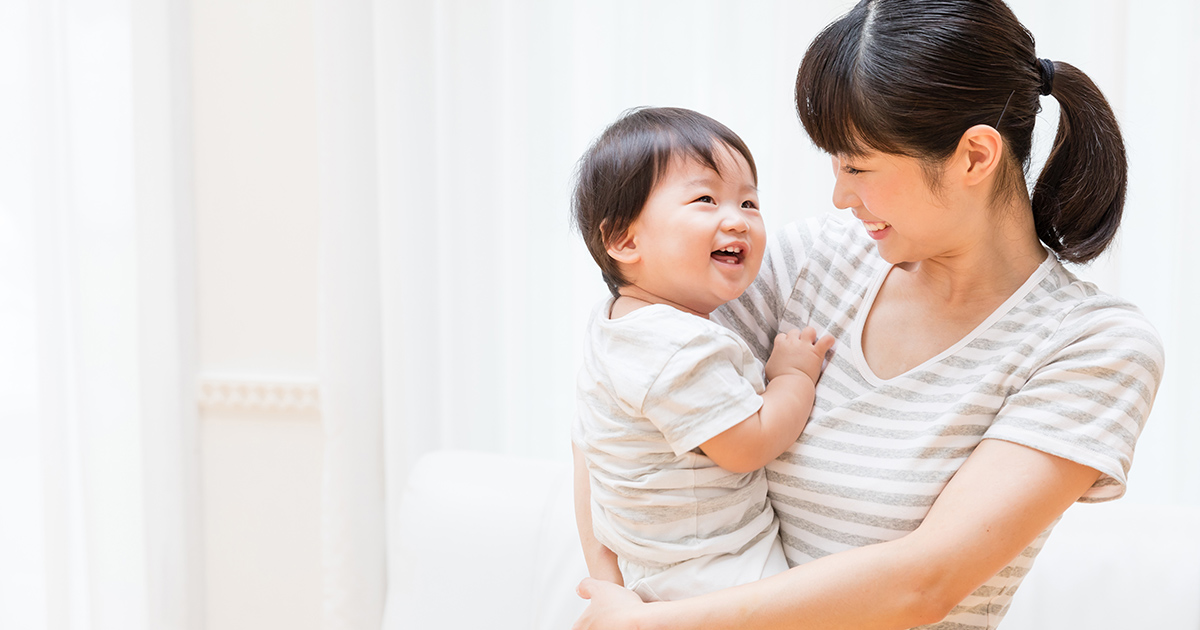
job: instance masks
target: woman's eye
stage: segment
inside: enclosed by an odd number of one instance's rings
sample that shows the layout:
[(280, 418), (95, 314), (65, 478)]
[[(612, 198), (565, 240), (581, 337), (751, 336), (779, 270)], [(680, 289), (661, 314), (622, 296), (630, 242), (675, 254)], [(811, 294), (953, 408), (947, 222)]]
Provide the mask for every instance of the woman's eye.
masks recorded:
[(847, 174), (854, 175), (860, 174), (865, 171), (849, 166), (844, 166), (844, 170)]

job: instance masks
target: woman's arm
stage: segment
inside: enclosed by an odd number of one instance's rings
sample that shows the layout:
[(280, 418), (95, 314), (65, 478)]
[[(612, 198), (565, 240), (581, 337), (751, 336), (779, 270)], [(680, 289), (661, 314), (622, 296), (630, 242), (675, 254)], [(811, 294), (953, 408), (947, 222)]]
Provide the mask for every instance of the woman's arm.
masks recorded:
[(686, 600), (641, 605), (621, 591), (587, 579), (579, 586), (580, 595), (593, 601), (574, 627), (578, 630), (729, 628), (749, 629), (804, 628), (904, 629), (941, 620), (956, 605), (1009, 563), (1093, 484), (1100, 474), (1094, 469), (1010, 442), (984, 439), (941, 493), (919, 528), (897, 540), (842, 552), (802, 565), (762, 581)]
[(616, 555), (595, 538), (593, 530), (590, 495), (590, 478), (584, 457), (578, 446), (572, 445), (574, 468), (574, 501), (577, 526), (586, 563), (591, 577), (623, 586), (623, 579), (618, 566)]

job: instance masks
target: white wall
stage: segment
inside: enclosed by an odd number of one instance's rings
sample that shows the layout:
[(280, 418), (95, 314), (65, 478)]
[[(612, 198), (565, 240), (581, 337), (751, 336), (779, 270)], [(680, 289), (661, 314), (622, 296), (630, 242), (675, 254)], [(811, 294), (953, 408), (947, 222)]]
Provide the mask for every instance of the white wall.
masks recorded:
[(210, 630), (319, 628), (321, 603), (320, 526), (321, 428), (315, 398), (317, 355), (317, 189), (315, 76), (312, 3), (292, 0), (206, 0), (191, 3), (194, 116), (199, 355), (205, 563), (206, 625)]

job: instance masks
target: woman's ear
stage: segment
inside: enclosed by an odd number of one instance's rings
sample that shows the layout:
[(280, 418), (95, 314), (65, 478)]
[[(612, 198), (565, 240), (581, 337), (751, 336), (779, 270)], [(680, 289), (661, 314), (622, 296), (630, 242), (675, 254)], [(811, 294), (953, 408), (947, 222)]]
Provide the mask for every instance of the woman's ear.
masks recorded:
[(1003, 160), (1004, 148), (1003, 140), (999, 132), (989, 125), (975, 125), (962, 134), (955, 156), (955, 164), (964, 184), (970, 186), (979, 184), (989, 180), (994, 173), (998, 172)]

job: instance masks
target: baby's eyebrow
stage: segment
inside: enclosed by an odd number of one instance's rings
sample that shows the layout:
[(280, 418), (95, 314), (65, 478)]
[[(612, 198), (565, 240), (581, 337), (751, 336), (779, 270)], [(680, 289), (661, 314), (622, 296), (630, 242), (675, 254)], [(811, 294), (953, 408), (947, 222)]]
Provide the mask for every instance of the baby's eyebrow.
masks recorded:
[[(703, 186), (711, 186), (720, 178), (708, 177), (704, 177), (691, 180), (685, 183), (685, 186), (689, 188)], [(755, 193), (759, 192), (757, 186), (748, 184), (742, 188), (754, 191)]]

